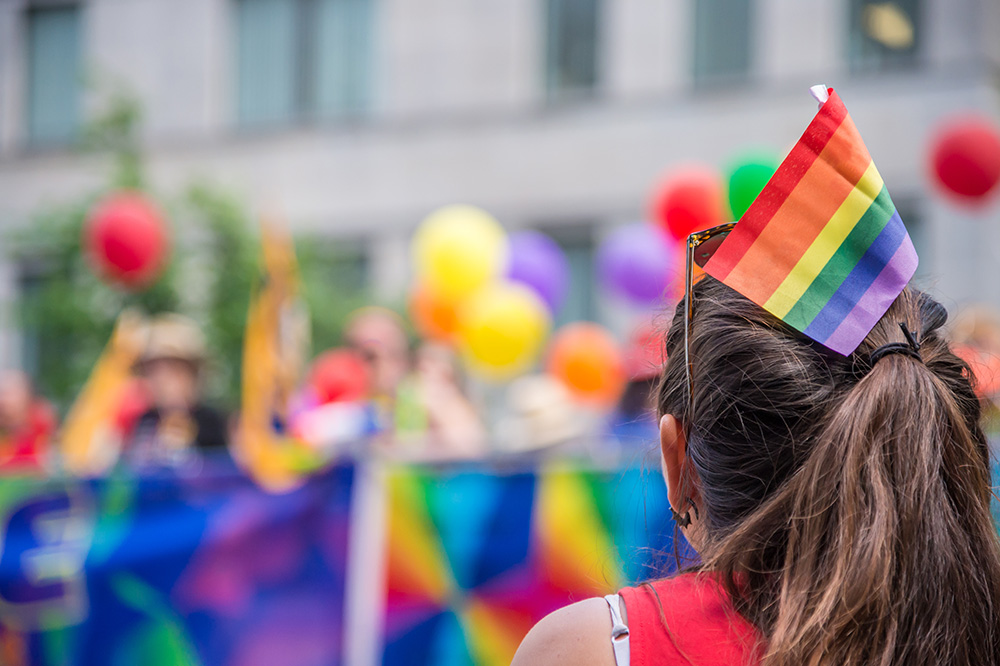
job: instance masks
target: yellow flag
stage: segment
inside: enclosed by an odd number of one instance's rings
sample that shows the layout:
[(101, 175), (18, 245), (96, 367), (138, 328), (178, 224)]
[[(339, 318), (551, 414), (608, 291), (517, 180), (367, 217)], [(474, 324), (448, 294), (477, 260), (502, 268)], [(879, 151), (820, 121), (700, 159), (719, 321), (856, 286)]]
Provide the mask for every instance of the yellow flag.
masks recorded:
[(290, 490), (301, 483), (304, 472), (314, 466), (310, 449), (284, 432), (290, 399), (298, 382), (308, 344), (308, 318), (299, 296), (299, 279), (293, 244), (288, 234), (266, 225), (262, 229), (262, 272), (251, 301), (245, 332), (242, 372), (242, 408), (239, 448), (240, 458), (251, 474), (265, 488), (278, 492)]
[(115, 431), (114, 418), (123, 393), (131, 378), (132, 369), (143, 350), (145, 325), (138, 313), (126, 311), (120, 315), (110, 340), (69, 412), (61, 433), (61, 443), (64, 462), (68, 471), (81, 475), (99, 474), (115, 463), (121, 451), (121, 435)]

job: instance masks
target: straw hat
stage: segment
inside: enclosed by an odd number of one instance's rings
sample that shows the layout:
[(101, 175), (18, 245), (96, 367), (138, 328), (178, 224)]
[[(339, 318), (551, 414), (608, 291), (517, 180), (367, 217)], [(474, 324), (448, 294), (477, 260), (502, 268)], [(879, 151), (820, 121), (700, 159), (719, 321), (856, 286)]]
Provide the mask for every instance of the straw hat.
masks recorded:
[(154, 317), (148, 324), (146, 345), (139, 363), (168, 359), (186, 361), (196, 365), (202, 364), (206, 359), (206, 342), (201, 330), (193, 320), (173, 312)]
[(584, 436), (589, 428), (589, 421), (573, 401), (569, 392), (563, 384), (550, 375), (539, 374), (519, 378), (510, 385), (507, 391), (507, 402), (508, 416), (501, 425), (500, 430), (507, 450), (522, 451), (545, 448)]

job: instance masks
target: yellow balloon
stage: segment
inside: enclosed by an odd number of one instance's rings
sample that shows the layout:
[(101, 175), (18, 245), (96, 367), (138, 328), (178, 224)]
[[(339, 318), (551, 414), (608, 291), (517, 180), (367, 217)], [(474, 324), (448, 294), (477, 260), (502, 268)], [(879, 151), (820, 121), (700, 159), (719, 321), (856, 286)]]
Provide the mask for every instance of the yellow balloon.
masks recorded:
[(451, 205), (437, 210), (423, 221), (413, 240), (412, 252), (419, 278), (436, 292), (454, 299), (464, 298), (497, 278), (506, 269), (507, 255), (507, 237), (501, 225), (486, 212), (473, 206)]
[(470, 370), (488, 379), (501, 380), (508, 379), (530, 368), (534, 363), (543, 347), (551, 325), (547, 308), (534, 291), (520, 284), (503, 282), (488, 287), (472, 296), (462, 310), (459, 331), (460, 347)]

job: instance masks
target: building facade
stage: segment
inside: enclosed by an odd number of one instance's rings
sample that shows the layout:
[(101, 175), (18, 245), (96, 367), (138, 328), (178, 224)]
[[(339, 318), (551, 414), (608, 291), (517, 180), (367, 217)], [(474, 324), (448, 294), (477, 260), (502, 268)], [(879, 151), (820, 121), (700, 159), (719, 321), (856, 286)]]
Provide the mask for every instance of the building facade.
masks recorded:
[[(1000, 204), (981, 210), (959, 209), (932, 191), (927, 174), (927, 146), (938, 122), (957, 111), (976, 111), (1000, 119), (1000, 3), (990, 0), (332, 0), (0, 0), (0, 233), (29, 224), (36, 210), (100, 186), (105, 175), (98, 158), (75, 149), (80, 129), (100, 104), (100, 80), (130, 89), (144, 107), (143, 142), (152, 183), (161, 191), (179, 190), (194, 178), (207, 178), (238, 193), (253, 211), (278, 211), (297, 230), (327, 233), (355, 250), (378, 298), (395, 299), (408, 285), (408, 238), (423, 216), (440, 205), (462, 202), (480, 205), (512, 229), (529, 226), (546, 230), (564, 245), (573, 267), (574, 290), (562, 318), (595, 318), (621, 327), (631, 314), (601, 295), (592, 273), (593, 247), (610, 228), (643, 218), (649, 189), (666, 170), (694, 162), (722, 167), (742, 149), (763, 146), (783, 155), (816, 111), (806, 91), (816, 82), (835, 86), (846, 101), (921, 252), (920, 279), (952, 305), (974, 300), (1000, 305)], [(0, 264), (3, 363), (16, 365), (19, 349), (15, 311), (19, 267), (5, 256)]]

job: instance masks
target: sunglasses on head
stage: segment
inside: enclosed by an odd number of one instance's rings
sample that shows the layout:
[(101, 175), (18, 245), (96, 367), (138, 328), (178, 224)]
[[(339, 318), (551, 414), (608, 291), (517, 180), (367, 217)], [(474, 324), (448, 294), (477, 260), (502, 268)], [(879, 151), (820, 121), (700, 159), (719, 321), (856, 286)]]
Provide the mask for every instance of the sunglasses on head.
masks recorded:
[(691, 329), (693, 316), (693, 301), (694, 267), (703, 268), (715, 253), (735, 226), (736, 222), (731, 222), (693, 233), (687, 238), (685, 276), (686, 284), (685, 295), (684, 346), (686, 374), (688, 393), (689, 419), (693, 411), (693, 371), (690, 350)]

